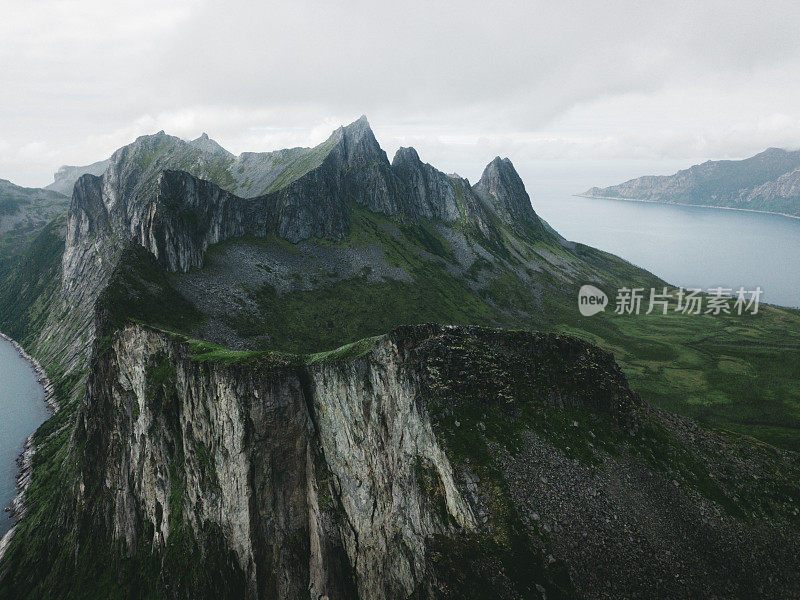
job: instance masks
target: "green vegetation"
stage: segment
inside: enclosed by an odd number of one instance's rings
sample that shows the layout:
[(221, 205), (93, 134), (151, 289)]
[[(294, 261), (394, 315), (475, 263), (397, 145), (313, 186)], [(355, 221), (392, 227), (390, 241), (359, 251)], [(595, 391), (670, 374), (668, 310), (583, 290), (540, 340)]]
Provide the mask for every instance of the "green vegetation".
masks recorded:
[[(605, 469), (608, 459), (639, 460), (684, 487), (710, 500), (735, 519), (746, 521), (769, 520), (778, 512), (789, 518), (795, 528), (800, 528), (797, 506), (800, 491), (785, 482), (794, 480), (800, 470), (797, 460), (776, 460), (776, 450), (738, 435), (722, 433), (718, 445), (693, 444), (693, 434), (680, 431), (680, 427), (658, 419), (647, 406), (619, 401), (626, 394), (608, 356), (586, 347), (573, 338), (531, 340), (520, 334), (515, 345), (494, 347), (479, 342), (450, 344), (446, 351), (438, 348), (427, 360), (428, 410), (438, 434), (447, 444), (452, 461), (469, 466), (492, 491), (490, 495), (499, 507), (491, 514), (508, 515), (511, 510), (498, 449), (516, 456), (525, 449), (530, 432), (558, 449), (570, 458)], [(525, 531), (512, 521), (492, 525), (498, 547), (508, 547), (508, 535)], [(738, 461), (744, 458), (758, 464), (775, 465), (755, 481), (748, 470)], [(471, 540), (488, 553), (486, 541)], [(604, 395), (599, 399), (593, 391), (599, 387)], [(552, 398), (560, 398), (557, 406)]]
[(366, 354), (374, 348), (376, 343), (381, 336), (373, 336), (375, 337), (366, 338), (347, 344), (333, 350), (315, 353), (305, 356), (304, 361), (307, 365), (325, 361), (345, 361), (357, 358)]
[[(746, 434), (789, 449), (800, 449), (800, 311), (763, 305), (758, 315), (686, 315), (670, 310), (667, 315), (616, 315), (610, 310), (587, 319), (576, 310), (577, 288), (587, 280), (577, 275), (575, 284), (566, 284), (545, 271), (527, 274), (527, 282), (506, 261), (479, 259), (462, 277), (452, 273), (452, 250), (433, 222), (409, 222), (377, 215), (355, 205), (351, 207), (351, 235), (337, 242), (319, 240), (313, 243), (354, 247), (380, 247), (387, 263), (408, 273), (409, 281), (385, 278), (376, 281), (367, 270), (352, 278), (281, 294), (269, 285), (249, 291), (259, 311), (230, 314), (227, 323), (245, 337), (270, 336), (270, 349), (293, 353), (315, 353), (386, 333), (398, 325), (431, 322), (454, 324), (477, 324), (507, 328), (559, 331), (588, 339), (613, 352), (637, 392), (651, 404), (695, 418), (706, 425)], [(169, 279), (149, 256), (142, 256), (139, 280), (159, 279), (166, 296), (149, 295), (154, 286), (125, 285), (122, 290), (137, 290), (113, 305), (122, 306), (136, 319), (187, 333), (203, 318), (183, 299), (178, 299)], [(618, 258), (579, 244), (571, 255), (558, 244), (514, 238), (527, 253), (541, 252), (582, 261), (611, 280), (606, 292), (613, 293), (611, 286), (632, 285), (659, 287), (663, 282)], [(261, 354), (210, 347), (193, 352), (199, 360), (257, 361)], [(246, 240), (242, 241), (267, 246), (275, 244), (299, 251), (282, 239)], [(213, 246), (210, 256), (225, 249)]]
[[(258, 308), (258, 315), (245, 314), (231, 315), (228, 324), (245, 336), (270, 335), (275, 348), (295, 352), (312, 352), (387, 332), (399, 325), (435, 321), (454, 324), (495, 323), (504, 318), (501, 311), (491, 306), (473, 291), (465, 280), (450, 273), (446, 267), (445, 261), (449, 254), (446, 242), (431, 226), (403, 224), (403, 229), (412, 239), (396, 232), (393, 221), (355, 206), (351, 214), (351, 234), (338, 244), (361, 247), (378, 245), (383, 250), (385, 259), (390, 265), (401, 268), (408, 274), (410, 281), (391, 279), (373, 280), (366, 271), (357, 277), (321, 286), (313, 290), (302, 290), (280, 294), (269, 284), (250, 293)], [(413, 239), (426, 239), (426, 252), (433, 254), (433, 259), (421, 255)]]
[(612, 351), (626, 373), (633, 387), (649, 403), (696, 419), (704, 424), (752, 436), (785, 448), (800, 450), (800, 311), (763, 305), (757, 315), (684, 315), (670, 310), (668, 314), (636, 315), (600, 314), (590, 318), (581, 318), (571, 306), (556, 309), (562, 321), (553, 328), (589, 339)]
[(281, 171), (274, 179), (267, 188), (263, 190), (263, 194), (279, 191), (306, 174), (320, 166), (324, 160), (338, 141), (335, 135), (324, 142), (313, 148), (302, 149), (291, 156)]
[[(274, 350), (266, 351), (237, 351), (214, 344), (193, 339), (184, 338), (191, 351), (191, 358), (199, 362), (211, 362), (229, 365), (238, 364), (245, 364), (277, 367), (312, 364), (325, 361), (346, 361), (361, 357), (373, 349), (380, 336), (362, 339), (332, 350), (308, 354), (296, 354)], [(179, 340), (182, 336), (176, 336)]]
[[(63, 216), (52, 221), (32, 240), (15, 240), (18, 245), (16, 255), (8, 260), (0, 261), (0, 329), (24, 345), (31, 343), (41, 330), (51, 308), (51, 301), (58, 288), (64, 243), (61, 232), (66, 220)], [(8, 241), (5, 235), (2, 240)]]
[(203, 317), (188, 300), (175, 290), (170, 277), (160, 266), (151, 254), (139, 246), (130, 246), (124, 253), (116, 270), (97, 302), (98, 310), (103, 311), (105, 322), (105, 331), (98, 333), (106, 336), (131, 320), (150, 324), (178, 331), (188, 331), (203, 321)]

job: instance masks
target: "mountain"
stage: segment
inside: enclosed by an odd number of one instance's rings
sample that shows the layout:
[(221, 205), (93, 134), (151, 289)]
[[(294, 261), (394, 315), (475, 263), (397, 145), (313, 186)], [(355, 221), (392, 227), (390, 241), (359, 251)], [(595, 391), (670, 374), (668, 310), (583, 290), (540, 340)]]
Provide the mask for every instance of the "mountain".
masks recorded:
[(64, 195), (45, 189), (20, 187), (7, 180), (0, 179), (0, 235), (15, 230), (31, 235), (37, 233), (47, 223), (61, 212), (66, 212), (70, 200)]
[[(424, 163), (413, 148), (401, 148), (390, 163), (363, 116), (314, 148), (232, 156), (205, 136), (189, 142), (162, 133), (142, 137), (115, 152), (102, 175), (84, 174), (75, 183), (68, 215), (53, 220), (0, 271), (0, 329), (18, 339), (47, 368), (61, 409), (36, 432), (21, 515), (0, 559), (0, 598), (456, 598), (788, 596), (798, 587), (800, 464), (795, 448), (800, 312), (764, 306), (756, 319), (735, 316), (580, 317), (575, 304), (578, 287), (588, 282), (604, 288), (664, 286), (658, 278), (616, 257), (560, 237), (539, 218), (510, 159), (494, 158), (475, 184)], [(711, 430), (652, 404), (723, 420), (727, 430)], [(780, 448), (742, 434), (746, 432), (782, 444)]]
[[(205, 152), (191, 143), (161, 133), (142, 137), (115, 153), (104, 176), (83, 175), (76, 183), (68, 222), (62, 266), (63, 305), (71, 310), (75, 330), (87, 334), (84, 349), (63, 358), (71, 371), (91, 345), (95, 303), (131, 243), (146, 249), (167, 273), (183, 273), (172, 282), (202, 315), (191, 335), (202, 335), (211, 341), (244, 348), (265, 346), (304, 351), (383, 332), (387, 327), (368, 313), (355, 314), (339, 326), (352, 331), (352, 337), (341, 338), (342, 330), (326, 323), (340, 320), (332, 301), (304, 323), (324, 321), (326, 326), (299, 342), (300, 329), (282, 334), (289, 321), (270, 318), (276, 304), (289, 302), (289, 294), (333, 287), (357, 299), (387, 293), (399, 313), (385, 322), (388, 328), (405, 322), (396, 319), (402, 314), (442, 318), (440, 312), (459, 323), (519, 323), (523, 317), (536, 321), (534, 290), (565, 294), (558, 281), (600, 280), (599, 273), (630, 270), (624, 263), (584, 247), (579, 249), (550, 232), (537, 217), (510, 160), (493, 160), (475, 187), (460, 177), (446, 175), (421, 161), (414, 149), (401, 149), (391, 164), (363, 116), (313, 149), (295, 149), (293, 163), (262, 160), (251, 178), (271, 182), (263, 195), (239, 196), (242, 184), (231, 178), (227, 154)], [(66, 332), (57, 322), (42, 332), (47, 340)], [(288, 254), (282, 244), (264, 244), (264, 238), (286, 241), (298, 251)], [(214, 286), (231, 290), (221, 298), (206, 292)], [(462, 307), (451, 303), (456, 295), (472, 299)], [(205, 269), (210, 247), (215, 265)]]
[(71, 196), (73, 189), (75, 183), (79, 177), (85, 174), (101, 175), (106, 169), (109, 163), (108, 159), (83, 166), (71, 166), (65, 165), (60, 167), (54, 175), (54, 182), (44, 188), (66, 196)]
[(771, 148), (748, 159), (736, 161), (709, 161), (669, 176), (644, 176), (618, 185), (605, 188), (592, 188), (583, 194), (589, 197), (602, 197), (752, 210), (778, 213), (800, 217), (800, 151), (791, 151), (775, 148)]

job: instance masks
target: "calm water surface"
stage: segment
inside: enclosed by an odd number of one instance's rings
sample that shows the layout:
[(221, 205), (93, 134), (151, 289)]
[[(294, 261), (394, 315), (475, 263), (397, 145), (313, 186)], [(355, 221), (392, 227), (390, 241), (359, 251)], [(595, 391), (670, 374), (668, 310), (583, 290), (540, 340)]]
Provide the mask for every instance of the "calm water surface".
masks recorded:
[[(48, 418), (49, 412), (44, 402), (44, 394), (42, 386), (38, 384), (35, 372), (29, 363), (23, 359), (9, 342), (0, 338), (0, 507), (8, 507), (15, 494), (15, 477), (17, 473), (16, 458), (22, 450), (24, 440)], [(13, 523), (6, 512), (0, 512), (0, 537), (8, 531)]]
[(759, 286), (763, 289), (762, 301), (793, 307), (800, 306), (800, 220), (774, 215), (739, 211), (575, 197), (567, 193), (543, 191), (533, 196), (533, 208), (564, 237), (608, 251), (650, 271), (674, 285), (707, 289), (719, 286), (736, 289), (742, 286), (749, 290)]

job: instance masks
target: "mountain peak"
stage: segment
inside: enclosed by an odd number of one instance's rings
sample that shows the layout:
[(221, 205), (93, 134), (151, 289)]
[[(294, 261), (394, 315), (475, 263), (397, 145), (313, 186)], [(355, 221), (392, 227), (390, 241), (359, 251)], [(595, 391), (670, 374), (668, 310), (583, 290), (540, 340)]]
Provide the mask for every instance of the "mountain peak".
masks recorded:
[(366, 116), (362, 116), (346, 126), (339, 127), (331, 136), (328, 141), (337, 143), (341, 153), (341, 158), (344, 162), (352, 167), (356, 162), (371, 161), (375, 160), (389, 168), (389, 161), (374, 135)]
[(366, 116), (362, 115), (358, 119), (347, 125), (340, 127), (339, 132), (340, 130), (344, 138), (352, 141), (357, 142), (365, 138), (374, 140), (375, 138), (368, 120)]
[(408, 164), (421, 164), (421, 160), (415, 148), (411, 147), (399, 147), (392, 161), (392, 166), (396, 168), (397, 167)]
[(234, 156), (217, 142), (209, 137), (207, 133), (203, 132), (201, 136), (189, 142), (194, 147), (204, 152), (216, 155), (233, 157)]
[(480, 179), (474, 186), (475, 191), (494, 200), (499, 205), (509, 213), (511, 217), (517, 220), (535, 220), (536, 216), (531, 206), (531, 201), (523, 183), (512, 163), (509, 159), (497, 156), (487, 165)]
[(485, 176), (488, 170), (490, 172), (493, 171), (508, 170), (512, 171), (516, 176), (516, 171), (512, 163), (508, 157), (504, 157), (496, 156), (493, 160), (488, 163), (484, 171)]
[(359, 118), (354, 121), (346, 127), (360, 126), (361, 127), (370, 128), (370, 124), (366, 115), (362, 114)]

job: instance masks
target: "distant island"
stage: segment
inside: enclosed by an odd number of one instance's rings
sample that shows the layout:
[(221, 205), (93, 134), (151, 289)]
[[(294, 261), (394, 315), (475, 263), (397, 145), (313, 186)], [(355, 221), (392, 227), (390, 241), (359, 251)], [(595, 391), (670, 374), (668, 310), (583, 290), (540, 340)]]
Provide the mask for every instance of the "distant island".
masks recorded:
[(580, 195), (586, 197), (607, 198), (701, 206), (773, 213), (800, 218), (800, 152), (776, 148), (770, 148), (752, 157), (742, 160), (708, 161), (668, 176), (644, 176), (613, 186), (604, 188), (594, 187)]

